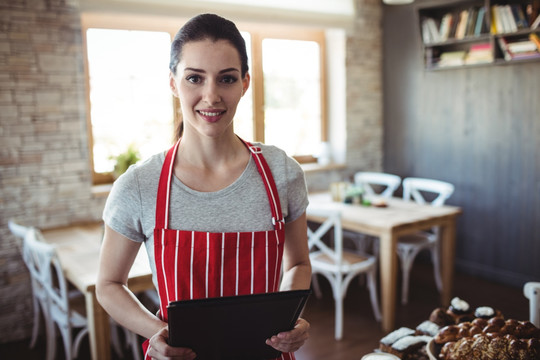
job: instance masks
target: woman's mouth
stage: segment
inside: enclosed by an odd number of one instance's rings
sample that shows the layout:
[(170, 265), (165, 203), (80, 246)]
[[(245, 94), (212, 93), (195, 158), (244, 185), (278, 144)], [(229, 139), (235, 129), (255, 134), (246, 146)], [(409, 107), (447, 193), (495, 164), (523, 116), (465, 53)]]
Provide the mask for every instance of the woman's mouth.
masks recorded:
[(197, 112), (205, 121), (210, 122), (217, 122), (226, 111), (210, 110), (197, 110)]

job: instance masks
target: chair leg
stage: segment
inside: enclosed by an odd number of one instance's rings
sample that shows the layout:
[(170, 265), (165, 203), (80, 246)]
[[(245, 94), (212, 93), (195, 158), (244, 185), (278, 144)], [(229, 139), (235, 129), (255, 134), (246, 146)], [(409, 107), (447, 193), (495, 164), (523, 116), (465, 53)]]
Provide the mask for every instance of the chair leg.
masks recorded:
[(46, 344), (46, 353), (45, 360), (54, 360), (56, 353), (56, 328), (55, 324), (47, 310), (43, 308), (43, 315), (45, 320)]
[(382, 318), (379, 306), (378, 300), (376, 283), (375, 278), (375, 269), (371, 270), (367, 275), (369, 291), (370, 291), (370, 298), (375, 318), (378, 322), (380, 322)]
[(30, 344), (30, 348), (34, 348), (36, 344), (39, 332), (40, 325), (41, 319), (41, 311), (38, 299), (35, 297), (33, 297), (33, 326), (31, 339)]
[(432, 259), (433, 265), (434, 276), (437, 288), (439, 292), (442, 292), (443, 287), (440, 269), (440, 262), (438, 250), (439, 250), (437, 246), (433, 246), (431, 250)]
[(402, 304), (405, 305), (408, 303), (408, 298), (409, 282), (410, 272), (415, 258), (419, 251), (411, 248), (403, 248), (398, 250), (398, 254), (400, 258), (402, 267)]
[(322, 292), (321, 292), (318, 278), (317, 274), (312, 274), (312, 284), (313, 290), (315, 294), (316, 298), (320, 299), (322, 296)]
[(119, 358), (123, 358), (124, 356), (121, 345), (118, 328), (120, 325), (115, 322), (112, 318), (109, 318), (110, 324), (111, 344), (115, 353), (116, 353)]
[(335, 339), (337, 340), (341, 340), (343, 331), (343, 299), (342, 297), (338, 295), (339, 296), (335, 296)]

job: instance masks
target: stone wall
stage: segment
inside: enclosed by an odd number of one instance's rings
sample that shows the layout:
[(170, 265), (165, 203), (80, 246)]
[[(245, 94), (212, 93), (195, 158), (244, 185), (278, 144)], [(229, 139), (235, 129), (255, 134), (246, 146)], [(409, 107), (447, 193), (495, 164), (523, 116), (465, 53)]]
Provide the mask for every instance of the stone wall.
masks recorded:
[(43, 228), (59, 226), (75, 222), (93, 221), (100, 219), (104, 198), (92, 196), (85, 104), (85, 83), (82, 53), (82, 39), (78, 2), (56, 0), (39, 0), (31, 1), (3, 0), (0, 5), (0, 218), (0, 335), (2, 342), (29, 337), (32, 320), (31, 292), (28, 274), (20, 255), (19, 242), (10, 234), (6, 225), (9, 219)]
[[(7, 342), (30, 337), (32, 321), (31, 292), (28, 273), (21, 259), (17, 241), (8, 230), (7, 221), (12, 218), (21, 223), (46, 228), (100, 219), (105, 197), (93, 194), (92, 190), (86, 120), (85, 87), (79, 3), (75, 0), (3, 0), (0, 4), (0, 324), (0, 342)], [(382, 168), (381, 59), (380, 31), (381, 4), (379, 0), (358, 0), (359, 15), (354, 30), (348, 35), (347, 66), (347, 170), (333, 170), (330, 175), (320, 171), (308, 174), (309, 189), (327, 189), (330, 181), (340, 180), (351, 175), (356, 170), (377, 170)]]

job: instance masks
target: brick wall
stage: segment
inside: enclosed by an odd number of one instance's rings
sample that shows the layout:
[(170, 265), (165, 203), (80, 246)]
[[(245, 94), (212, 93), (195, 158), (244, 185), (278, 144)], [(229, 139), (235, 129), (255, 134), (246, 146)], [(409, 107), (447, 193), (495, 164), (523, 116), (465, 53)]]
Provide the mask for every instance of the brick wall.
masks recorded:
[[(100, 219), (105, 197), (92, 195), (86, 122), (85, 91), (79, 9), (77, 0), (3, 0), (0, 4), (0, 325), (0, 343), (29, 337), (32, 323), (31, 291), (27, 271), (21, 259), (17, 241), (7, 230), (7, 220), (13, 218), (22, 223), (44, 228)], [(311, 189), (327, 189), (329, 181), (340, 180), (360, 169), (379, 170), (382, 165), (381, 61), (380, 28), (381, 6), (379, 0), (358, 0), (359, 15), (354, 30), (349, 34), (347, 56), (347, 160), (349, 167), (344, 171), (333, 171), (330, 175), (318, 172), (307, 176)]]
[(29, 337), (32, 319), (31, 296), (28, 274), (20, 256), (18, 242), (9, 232), (6, 226), (8, 219), (13, 218), (20, 222), (44, 228), (58, 226), (74, 222), (100, 219), (104, 198), (92, 196), (88, 152), (85, 104), (85, 90), (79, 10), (77, 1), (43, 0), (27, 1), (5, 0), (0, 3), (0, 211), (0, 336), (3, 342)]

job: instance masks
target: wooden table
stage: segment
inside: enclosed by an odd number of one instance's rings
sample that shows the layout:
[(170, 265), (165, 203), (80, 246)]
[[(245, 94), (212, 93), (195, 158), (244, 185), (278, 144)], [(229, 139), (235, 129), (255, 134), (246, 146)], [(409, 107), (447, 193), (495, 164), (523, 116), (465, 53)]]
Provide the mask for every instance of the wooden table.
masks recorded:
[[(92, 360), (111, 360), (110, 331), (110, 324), (108, 315), (97, 301), (95, 292), (97, 277), (100, 246), (103, 235), (103, 223), (93, 223), (95, 224), (80, 225), (44, 230), (42, 232), (46, 242), (57, 245), (57, 250), (66, 278), (79, 290), (85, 295), (87, 315), (89, 326), (89, 336)], [(129, 274), (128, 285), (133, 292), (139, 292), (154, 288), (151, 272), (144, 245), (141, 249)]]
[[(394, 331), (395, 324), (397, 273), (398, 266), (397, 249), (397, 241), (400, 236), (436, 226), (440, 226), (441, 273), (443, 285), (443, 290), (441, 294), (441, 302), (443, 306), (449, 305), (452, 293), (455, 249), (456, 227), (456, 218), (462, 212), (459, 207), (451, 206), (445, 206), (437, 207), (429, 205), (422, 205), (397, 198), (385, 199), (389, 206), (383, 208), (348, 204), (332, 201), (330, 193), (309, 193), (310, 208), (339, 209), (342, 214), (342, 225), (343, 229), (375, 236), (380, 239), (380, 251), (379, 255), (381, 286), (382, 318), (382, 327), (385, 332)], [(321, 221), (315, 217), (308, 216), (308, 220)]]

